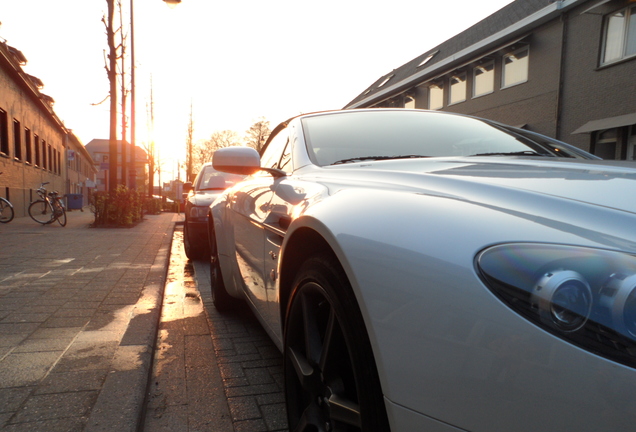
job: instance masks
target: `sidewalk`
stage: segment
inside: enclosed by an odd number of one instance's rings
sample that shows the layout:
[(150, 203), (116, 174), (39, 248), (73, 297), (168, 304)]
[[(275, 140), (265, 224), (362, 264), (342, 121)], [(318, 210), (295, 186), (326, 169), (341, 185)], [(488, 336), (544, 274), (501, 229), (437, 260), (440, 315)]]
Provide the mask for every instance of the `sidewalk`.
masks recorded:
[(147, 216), (144, 221), (134, 228), (107, 229), (89, 228), (94, 216), (87, 210), (69, 212), (67, 226), (37, 224), (28, 217), (18, 218), (7, 224), (0, 224), (0, 406), (0, 429), (8, 431), (136, 431), (139, 422), (151, 362), (174, 226), (184, 216), (171, 213)]

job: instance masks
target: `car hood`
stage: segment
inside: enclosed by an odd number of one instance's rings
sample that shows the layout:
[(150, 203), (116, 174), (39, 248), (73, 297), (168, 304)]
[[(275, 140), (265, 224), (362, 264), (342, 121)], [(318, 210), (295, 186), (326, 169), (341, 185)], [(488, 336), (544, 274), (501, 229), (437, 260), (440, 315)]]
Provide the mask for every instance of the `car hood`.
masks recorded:
[(344, 170), (340, 173), (347, 177), (346, 171), (359, 180), (362, 169), (368, 176), (362, 175), (362, 179), (366, 178), (380, 188), (383, 183), (390, 183), (395, 187), (407, 189), (416, 188), (425, 193), (442, 193), (458, 196), (463, 196), (467, 199), (479, 199), (478, 196), (503, 189), (516, 189), (636, 213), (636, 201), (632, 192), (636, 189), (636, 162), (568, 159), (556, 159), (517, 157), (465, 157), (463, 158), (437, 158), (384, 161), (351, 164), (346, 166), (327, 167), (327, 169)]
[(208, 190), (204, 191), (197, 191), (191, 194), (188, 198), (192, 205), (199, 206), (207, 207), (220, 195), (225, 191), (222, 190)]

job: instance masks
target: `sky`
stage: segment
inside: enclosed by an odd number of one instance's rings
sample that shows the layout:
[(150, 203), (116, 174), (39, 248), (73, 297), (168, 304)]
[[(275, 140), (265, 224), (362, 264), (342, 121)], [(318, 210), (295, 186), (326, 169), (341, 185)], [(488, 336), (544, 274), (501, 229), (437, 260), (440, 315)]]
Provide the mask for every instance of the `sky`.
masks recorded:
[[(389, 2), (370, 2), (366, 0), (184, 0), (173, 9), (160, 0), (134, 0), (136, 107), (136, 141), (138, 145), (155, 140), (165, 170), (176, 177), (177, 165), (185, 160), (185, 145), (191, 110), (194, 124), (194, 142), (205, 140), (215, 131), (233, 130), (242, 135), (256, 121), (264, 117), (273, 129), (276, 124), (300, 113), (342, 108), (380, 77), (457, 34), (512, 2), (508, 0), (456, 0), (448, 4), (432, 0), (393, 0)], [(23, 52), (28, 61), (23, 71), (44, 81), (42, 92), (55, 99), (54, 111), (85, 145), (94, 138), (108, 139), (109, 102), (98, 104), (108, 96), (108, 83), (105, 67), (106, 34), (102, 19), (106, 10), (106, 0), (0, 0), (0, 39)], [(131, 0), (123, 0), (124, 20), (128, 25)], [(154, 122), (150, 120), (151, 99)]]

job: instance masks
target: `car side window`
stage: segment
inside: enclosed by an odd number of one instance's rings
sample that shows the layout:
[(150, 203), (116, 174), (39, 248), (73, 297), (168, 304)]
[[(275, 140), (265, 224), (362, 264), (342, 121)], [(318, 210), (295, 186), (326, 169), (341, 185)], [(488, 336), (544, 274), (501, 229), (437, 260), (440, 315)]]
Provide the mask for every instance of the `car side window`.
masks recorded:
[(287, 141), (280, 160), (279, 165), (279, 169), (280, 169), (288, 173), (291, 173), (292, 168), (291, 161), (291, 146), (289, 138)]
[[(289, 153), (288, 147), (288, 133), (284, 130), (276, 135), (270, 142), (261, 159), (261, 166), (265, 168), (269, 168), (282, 169), (280, 164), (285, 152)], [(290, 153), (288, 156), (286, 165), (289, 165)]]

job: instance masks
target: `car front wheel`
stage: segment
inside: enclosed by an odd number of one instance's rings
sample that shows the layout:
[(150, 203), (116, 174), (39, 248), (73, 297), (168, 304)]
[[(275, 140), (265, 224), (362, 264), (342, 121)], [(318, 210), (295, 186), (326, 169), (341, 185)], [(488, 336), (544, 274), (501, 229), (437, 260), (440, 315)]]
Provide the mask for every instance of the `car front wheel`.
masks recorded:
[(289, 425), (291, 431), (299, 432), (320, 431), (354, 431), (387, 432), (389, 428), (383, 396), (373, 354), (362, 316), (349, 283), (340, 265), (335, 260), (325, 256), (316, 256), (306, 261), (296, 279), (287, 317), (284, 337), (285, 387)]
[(204, 257), (205, 253), (205, 249), (202, 245), (202, 240), (194, 237), (187, 220), (184, 225), (184, 250), (187, 257), (191, 260), (200, 259)]
[(218, 312), (228, 312), (234, 310), (239, 302), (239, 300), (231, 296), (227, 291), (222, 277), (215, 234), (213, 224), (210, 224), (208, 229), (209, 237), (210, 261), (210, 270), (211, 292), (213, 303)]

